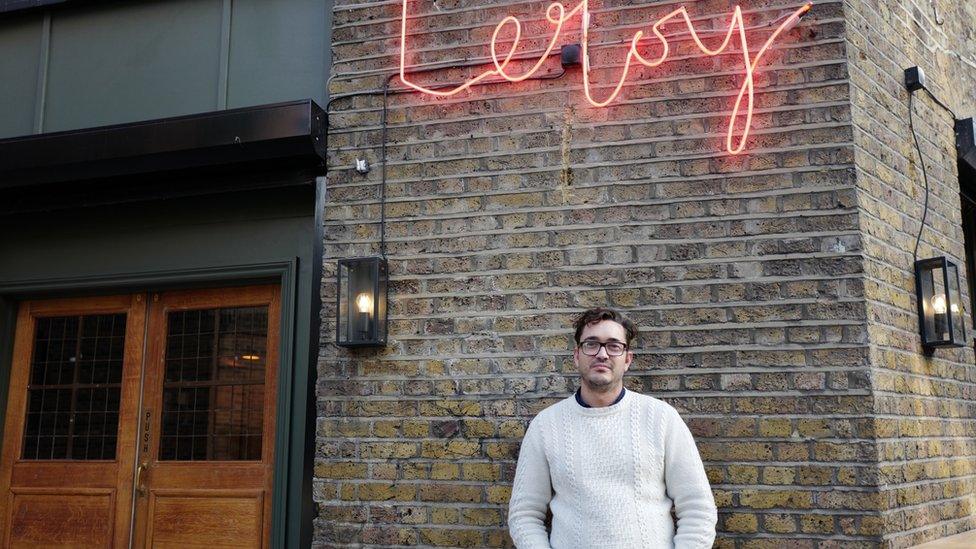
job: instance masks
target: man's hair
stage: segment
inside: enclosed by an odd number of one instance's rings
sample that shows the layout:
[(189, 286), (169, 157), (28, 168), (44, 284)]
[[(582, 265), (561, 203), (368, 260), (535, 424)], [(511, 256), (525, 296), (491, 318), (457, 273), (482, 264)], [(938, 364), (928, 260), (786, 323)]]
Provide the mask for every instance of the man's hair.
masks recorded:
[(587, 310), (580, 314), (574, 322), (575, 334), (575, 341), (579, 345), (581, 335), (584, 328), (590, 324), (606, 320), (616, 322), (622, 326), (626, 332), (626, 342), (629, 346), (636, 336), (638, 332), (636, 325), (628, 318), (618, 311), (608, 308), (597, 307)]

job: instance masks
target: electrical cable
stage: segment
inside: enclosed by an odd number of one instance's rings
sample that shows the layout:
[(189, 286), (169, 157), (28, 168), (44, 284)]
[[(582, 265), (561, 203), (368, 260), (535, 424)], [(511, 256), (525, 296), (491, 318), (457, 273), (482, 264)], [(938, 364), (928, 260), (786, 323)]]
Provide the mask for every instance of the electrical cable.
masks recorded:
[(909, 126), (912, 133), (923, 175), (925, 192), (924, 197), (923, 214), (913, 253), (913, 260), (918, 261), (918, 249), (922, 233), (924, 229), (928, 211), (929, 197), (929, 183), (924, 160), (917, 135), (914, 126), (913, 119), (914, 101), (915, 93), (911, 92), (909, 96)]
[(948, 106), (944, 103), (927, 88), (922, 88), (934, 102), (948, 112), (952, 116), (955, 121), (959, 118), (954, 111)]
[(396, 75), (391, 73), (386, 79), (384, 83), (383, 106), (381, 120), (381, 187), (380, 206), (381, 210), (380, 229), (380, 252), (382, 258), (386, 259), (385, 221), (386, 205), (387, 165), (387, 136), (388, 126), (387, 122), (388, 112), (388, 100), (389, 84)]
[[(923, 176), (925, 193), (924, 197), (923, 214), (913, 253), (913, 258), (916, 262), (918, 257), (917, 253), (922, 233), (924, 229), (928, 211), (929, 197), (930, 187), (924, 160), (920, 146), (917, 134), (914, 127), (913, 119), (915, 92), (911, 91), (909, 95), (909, 126), (911, 131), (921, 167)], [(955, 121), (958, 118), (953, 110), (936, 96), (927, 88), (922, 88), (933, 101), (935, 103), (946, 111), (952, 116)]]

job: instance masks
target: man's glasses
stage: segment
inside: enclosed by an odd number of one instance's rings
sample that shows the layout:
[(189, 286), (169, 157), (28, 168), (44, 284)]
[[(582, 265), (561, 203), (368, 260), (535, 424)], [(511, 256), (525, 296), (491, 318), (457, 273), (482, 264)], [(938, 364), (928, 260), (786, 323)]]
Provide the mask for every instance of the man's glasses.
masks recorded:
[(594, 340), (587, 340), (580, 343), (579, 347), (583, 353), (588, 356), (595, 356), (599, 354), (601, 347), (606, 349), (608, 356), (622, 356), (626, 351), (629, 345), (615, 341), (610, 341), (606, 343), (602, 343)]

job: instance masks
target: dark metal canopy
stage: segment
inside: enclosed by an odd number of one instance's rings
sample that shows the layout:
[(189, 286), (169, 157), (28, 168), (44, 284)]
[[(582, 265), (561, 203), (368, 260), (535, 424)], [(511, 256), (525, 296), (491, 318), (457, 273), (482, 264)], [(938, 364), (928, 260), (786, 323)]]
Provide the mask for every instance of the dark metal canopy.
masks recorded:
[(964, 163), (970, 169), (976, 169), (976, 123), (973, 118), (968, 118), (955, 121), (956, 148), (960, 163)]
[(152, 173), (221, 167), (229, 169), (272, 163), (279, 166), (311, 166), (320, 164), (325, 155), (325, 115), (321, 108), (311, 100), (298, 101), (102, 127), (5, 139), (0, 141), (0, 194), (15, 188)]

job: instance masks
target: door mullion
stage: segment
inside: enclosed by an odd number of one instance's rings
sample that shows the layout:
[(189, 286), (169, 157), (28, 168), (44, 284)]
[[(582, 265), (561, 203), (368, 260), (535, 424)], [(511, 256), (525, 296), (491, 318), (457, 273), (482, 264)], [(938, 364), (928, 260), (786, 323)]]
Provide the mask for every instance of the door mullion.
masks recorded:
[(215, 417), (215, 408), (214, 401), (216, 397), (216, 382), (218, 373), (219, 343), (219, 337), (221, 326), (220, 318), (221, 320), (220, 308), (217, 308), (214, 314), (215, 318), (214, 325), (213, 348), (211, 359), (211, 368), (210, 383), (208, 389), (208, 421), (206, 451), (206, 460), (213, 460), (213, 448)]
[(82, 336), (84, 332), (84, 326), (85, 318), (81, 315), (78, 325), (76, 337), (75, 353), (74, 355), (75, 359), (72, 370), (71, 395), (69, 409), (69, 416), (66, 455), (66, 459), (71, 460), (73, 457), (73, 444), (75, 421), (75, 412), (77, 405), (77, 387), (79, 380), (79, 367), (81, 356)]
[(145, 300), (146, 304), (143, 311), (143, 331), (141, 344), (142, 352), (140, 364), (137, 415), (135, 419), (137, 426), (135, 430), (136, 436), (134, 456), (135, 458), (131, 464), (132, 474), (128, 548), (132, 548), (135, 540), (139, 500), (138, 487), (140, 465), (148, 462), (151, 458), (144, 449), (142, 442), (145, 425), (143, 418), (148, 409), (145, 396), (146, 382), (146, 374), (149, 360), (151, 359), (149, 351), (150, 321), (153, 310), (159, 298), (158, 294), (141, 293), (135, 296), (136, 301)]

